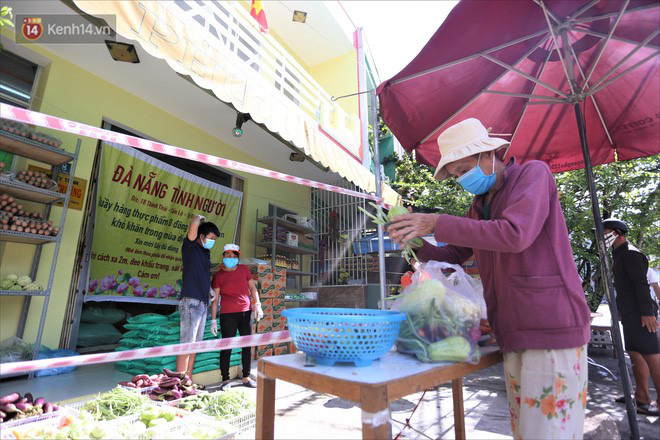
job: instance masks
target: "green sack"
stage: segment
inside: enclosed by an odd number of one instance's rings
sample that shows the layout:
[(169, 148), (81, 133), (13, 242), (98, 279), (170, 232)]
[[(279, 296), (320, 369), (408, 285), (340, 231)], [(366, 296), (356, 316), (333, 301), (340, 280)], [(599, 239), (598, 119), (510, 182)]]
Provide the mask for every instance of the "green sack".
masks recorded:
[(81, 323), (78, 332), (77, 347), (86, 347), (111, 344), (117, 343), (122, 338), (122, 334), (111, 324), (97, 324)]
[(96, 306), (91, 306), (84, 309), (81, 315), (81, 323), (104, 324), (114, 324), (123, 320), (126, 316), (126, 314), (123, 310), (114, 308), (104, 308)]
[(168, 318), (167, 316), (153, 313), (146, 313), (127, 318), (128, 324), (140, 324), (157, 323), (165, 320)]

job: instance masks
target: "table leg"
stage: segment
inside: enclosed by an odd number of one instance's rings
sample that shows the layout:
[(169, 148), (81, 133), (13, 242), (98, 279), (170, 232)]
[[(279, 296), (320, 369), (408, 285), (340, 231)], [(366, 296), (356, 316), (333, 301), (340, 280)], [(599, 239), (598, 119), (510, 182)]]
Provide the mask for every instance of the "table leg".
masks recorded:
[(256, 426), (256, 439), (274, 439), (275, 397), (275, 380), (265, 376), (263, 370), (263, 364), (259, 363), (258, 367), (257, 384)]
[(386, 387), (370, 387), (362, 386), (361, 391), (362, 425), (362, 435), (363, 439), (392, 439), (392, 434), (389, 404)]
[(452, 385), (453, 407), (454, 413), (455, 435), (456, 440), (465, 440), (466, 436), (465, 431), (464, 406), (462, 384), (462, 378), (452, 380)]

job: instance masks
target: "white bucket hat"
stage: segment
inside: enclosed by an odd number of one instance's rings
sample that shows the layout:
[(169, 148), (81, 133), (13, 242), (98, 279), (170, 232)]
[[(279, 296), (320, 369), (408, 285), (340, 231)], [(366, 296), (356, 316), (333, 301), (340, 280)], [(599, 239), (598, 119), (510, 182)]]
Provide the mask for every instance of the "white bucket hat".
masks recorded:
[(504, 139), (489, 137), (488, 131), (480, 121), (474, 118), (469, 118), (458, 123), (448, 128), (438, 137), (437, 141), (441, 158), (436, 169), (434, 176), (437, 180), (441, 181), (449, 177), (449, 173), (445, 170), (445, 166), (450, 163), (480, 153), (509, 147), (510, 143)]
[(230, 243), (231, 244), (226, 244), (223, 249), (223, 253), (229, 251), (235, 252), (240, 254), (240, 248), (238, 245)]

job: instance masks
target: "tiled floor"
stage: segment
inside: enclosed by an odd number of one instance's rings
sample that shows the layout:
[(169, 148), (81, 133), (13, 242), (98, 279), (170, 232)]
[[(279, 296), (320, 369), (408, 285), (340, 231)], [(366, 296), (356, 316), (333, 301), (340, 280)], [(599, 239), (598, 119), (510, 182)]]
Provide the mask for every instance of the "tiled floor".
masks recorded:
[(32, 380), (24, 379), (17, 379), (0, 382), (0, 396), (13, 392), (25, 393), (30, 392), (36, 397), (43, 397), (48, 401), (60, 402), (105, 391), (115, 387), (118, 382), (130, 380), (131, 375), (119, 372), (114, 369), (112, 364), (100, 364), (80, 367), (70, 373), (53, 376), (36, 377)]

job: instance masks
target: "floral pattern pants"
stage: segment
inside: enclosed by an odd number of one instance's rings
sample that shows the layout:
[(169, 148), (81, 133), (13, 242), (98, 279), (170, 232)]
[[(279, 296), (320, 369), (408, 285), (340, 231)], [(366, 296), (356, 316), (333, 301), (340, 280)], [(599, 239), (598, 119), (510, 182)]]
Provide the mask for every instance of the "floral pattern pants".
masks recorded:
[(586, 345), (568, 349), (540, 350), (534, 349), (504, 353), (504, 368), (512, 431), (514, 440), (549, 439), (582, 439), (587, 395), (588, 378)]

